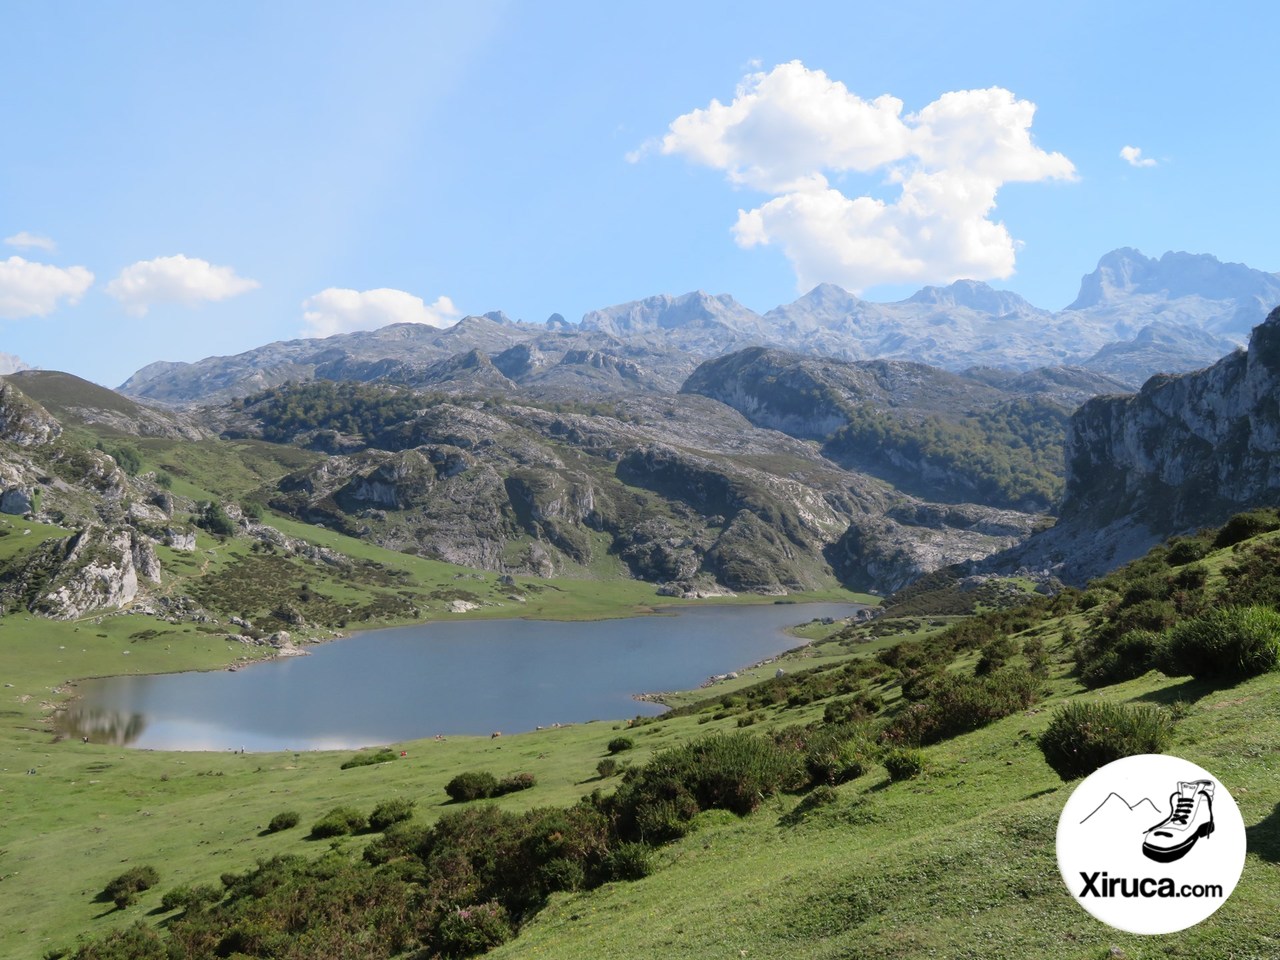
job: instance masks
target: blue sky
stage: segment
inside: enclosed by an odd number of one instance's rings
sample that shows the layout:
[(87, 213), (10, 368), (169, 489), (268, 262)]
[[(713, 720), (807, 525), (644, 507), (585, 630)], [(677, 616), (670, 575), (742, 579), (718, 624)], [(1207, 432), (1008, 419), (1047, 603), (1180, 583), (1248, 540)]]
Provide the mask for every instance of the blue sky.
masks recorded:
[(241, 351), (274, 340), (405, 318), (441, 323), (494, 309), (535, 321), (665, 292), (726, 292), (760, 312), (792, 299), (818, 279), (842, 283), (873, 299), (898, 299), (924, 284), (972, 274), (1050, 308), (1064, 307), (1101, 254), (1118, 246), (1199, 252), (1278, 271), (1274, 41), (1280, 17), (1270, 5), (1068, 4), (810, 4), (388, 3), (28, 4), (0, 3), (0, 312), (0, 351), (114, 386), (143, 364)]

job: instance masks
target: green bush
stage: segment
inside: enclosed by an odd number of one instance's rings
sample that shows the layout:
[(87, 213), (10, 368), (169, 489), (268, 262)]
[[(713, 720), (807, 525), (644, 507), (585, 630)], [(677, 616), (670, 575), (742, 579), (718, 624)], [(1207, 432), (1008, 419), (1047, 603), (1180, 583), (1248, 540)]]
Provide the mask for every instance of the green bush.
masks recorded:
[(607, 779), (617, 774), (619, 770), (619, 765), (618, 761), (610, 757), (608, 757), (600, 760), (596, 767), (597, 773), (601, 779)]
[(888, 751), (882, 760), (891, 781), (896, 782), (917, 777), (924, 771), (925, 764), (923, 754), (918, 750), (899, 748)]
[(536, 785), (536, 778), (534, 774), (527, 772), (521, 772), (502, 778), (497, 784), (494, 795), (502, 795), (529, 789)]
[(611, 880), (637, 880), (649, 875), (652, 869), (650, 848), (642, 843), (622, 843), (609, 853), (606, 862), (606, 868)]
[(1235, 515), (1220, 529), (1213, 542), (1213, 546), (1219, 549), (1231, 546), (1261, 534), (1280, 529), (1280, 518), (1274, 510), (1262, 509)]
[(806, 769), (811, 783), (818, 785), (837, 785), (860, 777), (865, 771), (864, 761), (871, 747), (863, 734), (846, 729), (823, 726), (809, 739), (804, 759)]
[(349, 835), (365, 829), (367, 822), (363, 814), (353, 808), (346, 806), (340, 806), (334, 808), (312, 826), (310, 833), (312, 839), (321, 839)]
[(159, 934), (143, 921), (139, 921), (129, 928), (113, 930), (100, 940), (81, 946), (72, 956), (71, 960), (167, 960), (169, 954)]
[(483, 953), (507, 941), (513, 935), (513, 928), (505, 907), (494, 901), (452, 909), (441, 919), (436, 929), (436, 938), (441, 954), (447, 957), (468, 957)]
[(297, 825), (300, 820), (300, 815), (295, 811), (282, 811), (273, 817), (269, 823), (267, 828), (269, 832), (274, 833), (289, 829)]
[(1274, 670), (1280, 662), (1280, 613), (1264, 606), (1218, 608), (1202, 616), (1176, 624), (1169, 630), (1159, 666), (1162, 671), (1173, 676), (1190, 675), (1198, 679), (1249, 677)]
[(113, 901), (117, 907), (122, 909), (133, 903), (137, 894), (153, 887), (160, 879), (154, 867), (146, 865), (131, 868), (109, 882), (102, 893), (105, 898)]
[(491, 773), (480, 771), (459, 773), (446, 785), (445, 790), (449, 797), (456, 802), (466, 802), (478, 799), (494, 796), (498, 787), (498, 781)]
[(1047, 762), (1064, 781), (1085, 776), (1108, 763), (1132, 755), (1163, 752), (1172, 736), (1173, 722), (1166, 712), (1154, 706), (1133, 706), (1104, 702), (1085, 702), (1075, 701), (1058, 709), (1038, 743)]
[(623, 736), (611, 739), (607, 745), (607, 749), (610, 754), (615, 754), (629, 750), (634, 747), (634, 742), (631, 738)]
[(369, 829), (376, 832), (384, 831), (394, 824), (412, 819), (415, 804), (413, 800), (405, 798), (393, 798), (377, 805), (368, 818)]
[(1022, 667), (1005, 667), (985, 677), (968, 677), (952, 674), (933, 675), (921, 690), (922, 700), (909, 706), (894, 718), (881, 736), (889, 744), (926, 745), (974, 730), (1031, 705), (1039, 696), (1041, 680)]
[(1164, 644), (1163, 635), (1154, 631), (1138, 629), (1127, 631), (1105, 647), (1090, 646), (1082, 650), (1079, 660), (1081, 682), (1091, 688), (1117, 683), (1136, 678), (1154, 668), (1161, 657)]
[(398, 757), (394, 750), (388, 749), (382, 749), (373, 753), (363, 752), (355, 755), (343, 763), (340, 768), (344, 770), (348, 769), (394, 761)]
[(161, 908), (166, 911), (181, 909), (196, 911), (203, 909), (206, 905), (218, 902), (222, 897), (222, 891), (211, 885), (206, 884), (193, 887), (183, 885), (172, 889), (165, 893), (161, 902)]
[(1170, 566), (1181, 566), (1201, 560), (1212, 551), (1212, 544), (1209, 539), (1202, 537), (1193, 537), (1191, 538), (1179, 538), (1171, 541), (1167, 558)]

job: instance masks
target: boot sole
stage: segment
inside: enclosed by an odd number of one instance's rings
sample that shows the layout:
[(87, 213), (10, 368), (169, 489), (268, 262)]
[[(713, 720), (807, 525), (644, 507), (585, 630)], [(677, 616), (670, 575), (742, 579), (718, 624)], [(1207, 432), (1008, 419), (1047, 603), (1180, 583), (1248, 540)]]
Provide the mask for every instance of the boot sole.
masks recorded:
[(1186, 855), (1200, 837), (1207, 837), (1213, 833), (1214, 825), (1211, 821), (1200, 826), (1194, 835), (1185, 840), (1177, 846), (1165, 848), (1152, 846), (1149, 842), (1144, 842), (1142, 849), (1143, 854), (1148, 858), (1155, 861), (1165, 863), (1176, 861)]

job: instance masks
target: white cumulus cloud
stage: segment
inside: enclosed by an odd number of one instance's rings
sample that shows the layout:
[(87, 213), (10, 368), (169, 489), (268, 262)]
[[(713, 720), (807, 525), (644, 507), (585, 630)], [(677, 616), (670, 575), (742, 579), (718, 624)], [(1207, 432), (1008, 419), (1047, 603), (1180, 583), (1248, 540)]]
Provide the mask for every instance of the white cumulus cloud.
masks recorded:
[(1153, 167), (1157, 165), (1157, 161), (1153, 158), (1143, 157), (1141, 148), (1136, 147), (1129, 145), (1125, 145), (1121, 150), (1119, 156), (1131, 166), (1139, 168), (1146, 167)]
[(394, 323), (418, 323), (440, 328), (450, 326), (460, 320), (460, 313), (448, 296), (441, 296), (429, 305), (422, 298), (398, 289), (382, 288), (360, 291), (342, 288), (328, 288), (303, 301), (304, 319), (309, 334), (316, 336), (329, 336), (338, 333), (374, 329)]
[(30, 261), (16, 255), (0, 262), (0, 318), (12, 319), (49, 315), (63, 300), (74, 305), (94, 281), (94, 274), (84, 267), (76, 266), (64, 268)]
[(125, 268), (107, 285), (106, 292), (123, 304), (128, 312), (138, 316), (145, 315), (151, 306), (166, 303), (191, 304), (224, 300), (260, 287), (257, 281), (238, 276), (232, 267), (214, 265), (202, 259), (179, 254), (135, 263)]
[[(903, 101), (886, 94), (866, 101), (823, 73), (795, 61), (746, 76), (728, 105), (716, 101), (673, 120), (660, 150), (724, 171), (731, 183), (775, 195), (761, 206), (740, 212), (732, 234), (741, 246), (779, 245), (795, 267), (801, 289), (829, 280), (856, 291), (878, 283), (1008, 277), (1014, 270), (1016, 244), (1004, 224), (990, 219), (1003, 183), (1075, 179), (1075, 167), (1064, 154), (1042, 151), (1030, 136), (1036, 105), (1000, 88), (948, 92), (916, 113), (903, 114)], [(871, 186), (888, 187), (889, 200), (871, 196)], [(865, 187), (850, 191), (844, 183), (859, 174)]]
[(4, 239), (5, 244), (21, 249), (29, 249), (33, 248), (43, 250), (47, 252), (56, 252), (57, 246), (54, 240), (48, 237), (31, 233), (27, 231), (22, 231)]

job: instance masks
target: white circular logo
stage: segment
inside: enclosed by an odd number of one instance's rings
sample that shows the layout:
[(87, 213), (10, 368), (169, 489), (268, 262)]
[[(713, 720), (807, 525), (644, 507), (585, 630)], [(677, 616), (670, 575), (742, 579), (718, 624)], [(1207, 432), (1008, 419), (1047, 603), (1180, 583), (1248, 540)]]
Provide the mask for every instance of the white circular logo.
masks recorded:
[(1234, 800), (1219, 781), (1203, 769), (1183, 759), (1165, 755), (1138, 755), (1112, 762), (1095, 771), (1075, 788), (1061, 815), (1057, 833), (1057, 857), (1062, 876), (1073, 896), (1094, 917), (1115, 928), (1135, 934), (1164, 934), (1186, 929), (1213, 914), (1232, 893), (1242, 872), (1246, 848), (1245, 826)]

